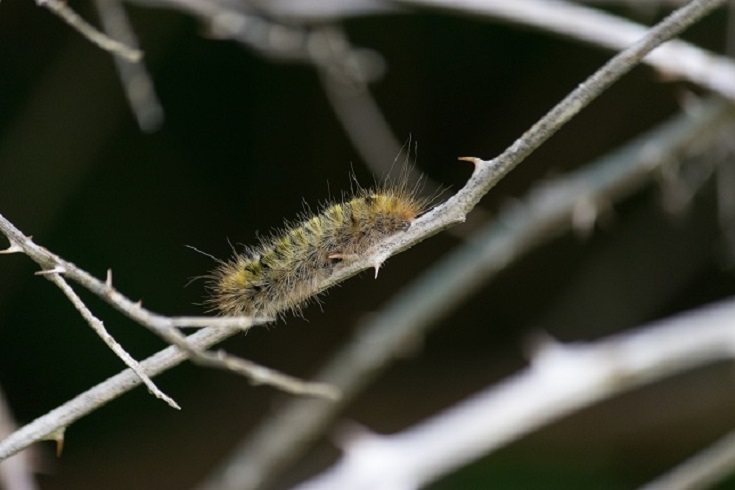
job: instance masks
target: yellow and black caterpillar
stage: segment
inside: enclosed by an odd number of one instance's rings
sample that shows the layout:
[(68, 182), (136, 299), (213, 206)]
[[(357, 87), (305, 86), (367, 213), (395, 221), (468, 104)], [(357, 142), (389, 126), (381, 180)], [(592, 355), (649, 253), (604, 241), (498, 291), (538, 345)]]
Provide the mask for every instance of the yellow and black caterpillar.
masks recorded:
[(220, 314), (275, 317), (289, 310), (297, 312), (320, 292), (320, 285), (332, 272), (335, 266), (342, 261), (361, 256), (382, 239), (407, 229), (411, 221), (423, 212), (428, 203), (403, 185), (392, 187), (386, 185), (376, 190), (359, 190), (354, 197), (323, 206), (317, 215), (301, 215), (299, 222), (261, 240), (258, 245), (221, 263), (208, 277), (207, 288), (210, 294), (209, 302)]

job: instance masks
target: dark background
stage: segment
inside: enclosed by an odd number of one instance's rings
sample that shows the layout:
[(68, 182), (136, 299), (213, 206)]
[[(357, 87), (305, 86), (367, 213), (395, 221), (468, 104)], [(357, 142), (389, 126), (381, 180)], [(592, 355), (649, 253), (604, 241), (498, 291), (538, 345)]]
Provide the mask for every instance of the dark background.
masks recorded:
[[(247, 243), (302, 211), (302, 200), (314, 204), (348, 189), (350, 168), (364, 184), (373, 179), (335, 117), (312, 67), (267, 60), (232, 42), (212, 40), (194, 19), (168, 10), (129, 9), (167, 117), (163, 128), (152, 134), (142, 134), (128, 108), (111, 58), (32, 1), (0, 3), (0, 212), (39, 243), (101, 278), (112, 267), (117, 288), (156, 312), (173, 315), (202, 314), (202, 281), (186, 282), (212, 268), (212, 260), (185, 247), (189, 244), (222, 258), (231, 254), (228, 242)], [(379, 432), (396, 432), (525, 366), (523, 347), (530, 332), (541, 329), (564, 341), (593, 339), (733, 293), (735, 281), (724, 263), (712, 182), (705, 185), (684, 212), (673, 215), (661, 207), (660, 188), (655, 182), (615, 207), (610, 219), (586, 239), (571, 233), (543, 244), (470, 298), (431, 332), (419, 349), (387, 371), (343, 416)], [(383, 54), (388, 72), (372, 89), (398, 139), (418, 142), (418, 168), (452, 193), (471, 173), (468, 164), (456, 161), (457, 155), (495, 156), (611, 55), (607, 52), (525, 29), (437, 13), (353, 19), (345, 24), (352, 42)], [(730, 429), (735, 422), (735, 393), (730, 365), (700, 369), (593, 407), (538, 432), (437, 483), (434, 488), (628, 488), (652, 478)], [(37, 445), (35, 459), (43, 489), (187, 489), (203, 478), (252, 427), (286, 399), (271, 388), (255, 388), (236, 375), (184, 365), (157, 378), (160, 387), (184, 407), (176, 413), (139, 388), (69, 427), (63, 457), (55, 458), (51, 443)], [(0, 383), (20, 424), (30, 421), (123, 368), (54, 286), (33, 274), (37, 267), (26, 256), (0, 256)], [(303, 314), (228, 340), (223, 346), (237, 354), (307, 379), (352, 332), (356, 323), (463, 239), (445, 232), (388, 261), (376, 282), (367, 272), (335, 289)], [(480, 205), (490, 214), (537, 183), (582, 165), (676, 113), (692, 87), (663, 80), (642, 66), (615, 85), (505, 179)], [(79, 293), (137, 359), (159, 350), (163, 343), (84, 291)], [(722, 50), (725, 27), (724, 11), (691, 28), (685, 37), (711, 49)], [(283, 475), (281, 485), (313, 471), (336, 454), (327, 437), (303, 461)], [(95, 19), (86, 2), (70, 2), (84, 17)], [(621, 11), (645, 23), (658, 17)]]

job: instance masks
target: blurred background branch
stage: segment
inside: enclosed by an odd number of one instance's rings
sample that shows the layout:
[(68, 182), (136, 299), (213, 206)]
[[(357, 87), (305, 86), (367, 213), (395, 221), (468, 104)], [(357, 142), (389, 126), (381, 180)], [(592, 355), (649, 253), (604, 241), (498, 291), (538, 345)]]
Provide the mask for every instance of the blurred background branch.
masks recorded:
[[(203, 489), (252, 489), (264, 487), (292, 461), (309, 448), (310, 443), (326, 430), (344, 407), (393, 362), (418, 343), (440, 319), (456, 309), (479, 288), (534, 248), (562, 233), (571, 226), (594, 226), (597, 216), (615, 202), (646, 184), (666, 166), (685, 158), (693, 159), (692, 165), (703, 165), (711, 151), (728, 142), (735, 123), (735, 110), (725, 102), (712, 101), (645, 134), (609, 155), (582, 168), (569, 176), (541, 184), (526, 196), (509, 206), (483, 229), (479, 229), (465, 244), (439, 261), (386, 304), (380, 313), (358, 326), (356, 335), (322, 369), (316, 377), (340, 388), (343, 397), (336, 403), (325, 403), (314, 400), (295, 400), (275, 412), (244, 440)], [(591, 221), (580, 222), (580, 215), (591, 217)], [(691, 147), (705, 153), (697, 155), (691, 154)]]
[[(39, 488), (34, 479), (32, 472), (32, 468), (29, 456), (30, 451), (25, 451), (12, 457), (0, 462), (0, 487), (9, 490), (35, 490)], [(15, 430), (15, 424), (8, 404), (2, 391), (0, 391), (0, 437), (4, 438)]]
[[(619, 50), (646, 31), (674, 2), (604, 2), (629, 20), (568, 2), (133, 0), (74, 4), (75, 16), (86, 19), (94, 6), (108, 37), (146, 51), (146, 65), (115, 60), (133, 118), (126, 116), (109, 55), (83, 42), (76, 33), (44, 28), (42, 43), (61, 54), (14, 57), (0, 50), (0, 61), (14, 75), (1, 87), (0, 209), (63, 256), (84, 257), (89, 271), (104, 271), (109, 263), (124, 271), (115, 282), (169, 311), (187, 311), (199, 299), (198, 287), (181, 291), (183, 281), (211, 266), (174, 251), (185, 242), (216, 254), (230, 253), (222, 244), (223, 230), (236, 241), (252, 242), (254, 230), (267, 228), (294, 212), (302, 197), (311, 202), (324, 197), (323, 181), (341, 182), (348, 160), (385, 175), (409, 133), (424, 146), (413, 179), (423, 173), (439, 187), (461, 188), (463, 167), (445, 163), (462, 154), (494, 155), (603, 61), (596, 51), (566, 43), (563, 38)], [(233, 477), (283, 486), (327, 466), (322, 435), (338, 414), (394, 434), (521, 368), (514, 357), (519, 337), (539, 328), (559, 338), (593, 338), (733, 294), (726, 255), (732, 226), (728, 169), (732, 167), (732, 110), (722, 100), (700, 104), (690, 92), (706, 89), (732, 99), (733, 63), (720, 52), (723, 13), (646, 59), (668, 83), (654, 83), (639, 69), (549, 141), (469, 216), (485, 218), (498, 213), (498, 220), (480, 230), (478, 220), (455, 229), (465, 246), (444, 234), (382, 271), (378, 289), (353, 280), (332, 294), (318, 325), (303, 325), (299, 318), (271, 330), (250, 330), (247, 337), (229, 340), (228, 351), (307, 374), (338, 352), (321, 372), (338, 380), (352, 380), (344, 400), (333, 406), (313, 400), (269, 406), (271, 395), (184, 369), (168, 374), (167, 388), (188, 407), (184, 425), (177, 432), (171, 416), (147, 405), (144, 397), (127, 397), (75, 427), (75, 443), (59, 465), (77, 473), (54, 476), (49, 488), (191, 488), (191, 482), (209, 475), (211, 486)], [(105, 369), (84, 358), (84, 343), (69, 328), (42, 328), (74, 321), (42, 290), (24, 282), (23, 261), (4, 261), (0, 283), (0, 383), (7, 387), (20, 420), (27, 420), (80, 392), (54, 413), (57, 429), (100, 407), (140, 382), (127, 371), (87, 391)], [(613, 475), (632, 479), (612, 487), (634, 487), (733, 426), (726, 391), (716, 389), (717, 376), (700, 377), (695, 388), (678, 378), (670, 388), (676, 400), (663, 415), (654, 408), (662, 401), (639, 402), (623, 417), (612, 415), (592, 439), (584, 428), (585, 412), (577, 415), (564, 443), (552, 438), (551, 451), (531, 451), (537, 461), (564, 468), (564, 454), (580, 443), (585, 453), (609, 462), (617, 451), (627, 462)], [(121, 328), (114, 319), (104, 323), (146, 367), (171, 366), (186, 357)], [(20, 54), (30, 35), (12, 27), (36, 23), (18, 20), (20, 5), (1, 4), (0, 34)], [(131, 306), (132, 316), (169, 332), (198, 322), (187, 317), (162, 317)], [(620, 433), (638, 426), (634, 446), (667, 422), (657, 449), (623, 450)], [(178, 344), (205, 342), (203, 350), (238, 331), (236, 325), (204, 329)], [(115, 427), (117, 411), (135, 414), (135, 421), (123, 423), (131, 443), (119, 444), (98, 427)], [(42, 416), (0, 444), (4, 452), (32, 430), (40, 438), (54, 417)], [(120, 462), (116, 476), (96, 476), (89, 462), (103, 454)], [(386, 299), (399, 283), (417, 279), (376, 313), (359, 313)], [(394, 364), (380, 384), (365, 388), (398, 359), (422, 349), (422, 356), (403, 366)], [(489, 261), (452, 262), (451, 256), (491, 249)], [(64, 363), (65, 377), (50, 384), (44, 366)], [(393, 311), (414, 290), (436, 300), (422, 311), (410, 310), (428, 300), (421, 296)], [(232, 366), (244, 360), (215, 353), (201, 362)], [(444, 269), (437, 297), (420, 282)], [(241, 434), (265, 416), (252, 441), (237, 443)], [(507, 25), (558, 33), (557, 39), (521, 32)], [(692, 417), (719, 406), (720, 414), (692, 424)], [(211, 39), (232, 39), (248, 50), (234, 50)], [(108, 307), (93, 296), (80, 298), (91, 309)], [(644, 131), (678, 111), (682, 114), (655, 131)], [(135, 462), (155, 465), (156, 471), (130, 471)], [(719, 207), (708, 209), (717, 177)], [(235, 444), (241, 447), (225, 462), (216, 461)], [(664, 201), (642, 198), (657, 187)], [(586, 163), (606, 151), (610, 154), (587, 169)], [(379, 252), (375, 264), (403, 245)], [(159, 468), (177, 467), (162, 481)], [(559, 424), (533, 435), (529, 445)], [(242, 451), (261, 450), (242, 462)], [(494, 465), (493, 483), (503, 485)], [(417, 229), (412, 240), (433, 230)], [(508, 204), (508, 195), (528, 197)], [(586, 241), (568, 239), (568, 229)], [(163, 127), (161, 107), (166, 107), (167, 124)]]
[[(548, 339), (532, 354), (529, 367), (496, 386), (492, 386), (421, 423), (400, 433), (384, 436), (361, 434), (344, 434), (341, 446), (345, 454), (338, 464), (313, 479), (298, 486), (297, 490), (326, 490), (342, 488), (361, 490), (384, 488), (407, 490), (419, 488), (447, 473), (583, 407), (613, 395), (699, 365), (732, 358), (735, 354), (735, 300), (731, 300), (692, 311), (622, 334), (588, 344), (558, 344)], [(693, 487), (681, 484), (660, 487), (669, 489)], [(722, 471), (712, 473), (721, 476)]]

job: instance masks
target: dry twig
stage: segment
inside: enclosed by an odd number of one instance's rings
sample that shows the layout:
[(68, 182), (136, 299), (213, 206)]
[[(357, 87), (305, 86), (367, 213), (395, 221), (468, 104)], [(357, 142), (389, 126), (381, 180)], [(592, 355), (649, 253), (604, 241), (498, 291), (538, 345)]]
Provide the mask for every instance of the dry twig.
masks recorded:
[[(344, 441), (345, 456), (335, 466), (297, 488), (303, 490), (351, 489), (356, 490), (376, 489), (414, 490), (453, 470), (575, 411), (621, 392), (706, 363), (734, 359), (735, 352), (735, 300), (731, 300), (694, 310), (641, 328), (592, 343), (563, 345), (549, 343), (536, 352), (529, 367), (496, 386), (492, 386), (410, 429), (390, 436), (363, 436)], [(660, 488), (691, 488), (680, 486), (665, 486)]]
[(620, 199), (651, 180), (665, 166), (687, 155), (691, 148), (716, 147), (727, 142), (735, 124), (735, 110), (723, 101), (713, 101), (690, 111), (641, 136), (613, 153), (569, 175), (533, 189), (526, 198), (503, 211), (489, 224), (467, 240), (464, 245), (441, 260), (395, 296), (380, 312), (356, 328), (358, 335), (327, 362), (317, 377), (338, 386), (343, 396), (336, 404), (328, 404), (313, 400), (294, 400), (262, 422), (214, 473), (203, 488), (214, 490), (261, 488), (299, 454), (328, 427), (331, 420), (394, 360), (400, 358), (405, 349), (427, 333), (436, 321), (455, 308), (475, 290), (534, 247), (578, 223), (576, 217), (583, 206), (587, 215), (596, 214), (596, 208)]
[[(496, 183), (592, 100), (639, 62), (648, 52), (721, 4), (724, 0), (693, 0), (653, 28), (638, 42), (615, 57), (569, 95), (496, 159), (487, 162), (473, 157), (475, 170), (465, 187), (446, 202), (415, 221), (409, 230), (386, 241), (365, 257), (341, 267), (322, 285), (324, 289), (353, 275), (366, 268), (380, 266), (388, 257), (409, 247), (461, 220)], [(252, 320), (247, 318), (168, 318), (149, 312), (125, 297), (113, 288), (110, 281), (104, 284), (70, 263), (63, 260), (37, 245), (21, 233), (0, 215), (0, 229), (10, 240), (10, 249), (19, 248), (45, 269), (62, 268), (65, 275), (101, 297), (128, 316), (151, 329), (180, 349), (195, 361), (230, 367), (221, 357), (202, 352), (192, 341), (201, 339), (222, 338), (216, 335), (233, 334), (238, 326), (246, 328), (252, 325)], [(129, 377), (132, 372), (125, 371), (19, 430), (0, 444), (0, 459), (5, 457), (50, 434), (137, 384), (139, 379)], [(183, 359), (183, 354), (172, 347), (141, 363), (148, 374), (158, 373)], [(177, 331), (176, 326), (211, 326), (186, 339)], [(321, 393), (325, 394), (325, 387), (321, 386)], [(212, 327), (219, 324), (219, 330)]]
[[(133, 62), (122, 56), (114, 56), (117, 70), (130, 106), (142, 131), (149, 132), (157, 130), (163, 122), (164, 115), (162, 106), (156, 94), (153, 83), (142, 60)], [(112, 37), (122, 40), (133, 49), (138, 49), (138, 42), (123, 6), (119, 0), (95, 0), (95, 5), (105, 31)]]
[[(100, 281), (70, 262), (64, 260), (34, 242), (0, 214), (0, 232), (6, 236), (10, 244), (2, 253), (23, 253), (40, 265), (44, 273), (61, 288), (92, 326), (99, 322), (91, 313), (61, 277), (62, 275), (73, 280), (92, 292), (132, 319), (155, 332), (175, 347), (174, 356), (171, 352), (161, 360), (175, 366), (186, 357), (199, 364), (229, 370), (243, 375), (254, 384), (268, 384), (291, 393), (325, 397), (332, 399), (338, 396), (333, 387), (322, 383), (310, 383), (222, 352), (210, 352), (193, 344), (177, 330), (182, 327), (211, 327), (204, 338), (212, 340), (211, 345), (263, 321), (244, 317), (165, 317), (151, 312), (143, 308), (140, 303), (134, 303), (115, 289), (112, 284), (112, 277), (109, 271), (105, 282)], [(98, 395), (94, 398), (82, 396), (82, 406), (69, 402), (75, 410), (74, 414), (52, 411), (57, 417), (52, 429), (49, 420), (43, 417), (43, 427), (25, 432), (29, 426), (33, 427), (33, 422), (0, 443), (0, 461), (32, 443), (62, 432), (70, 420), (77, 420), (73, 416), (81, 413), (85, 414), (109, 400), (104, 396)], [(148, 375), (158, 373), (147, 370), (142, 362), (142, 369), (136, 368), (138, 379), (146, 380)], [(120, 394), (138, 383), (129, 384), (126, 378), (126, 387), (120, 391), (120, 386), (107, 386), (110, 393)], [(151, 382), (148, 387), (157, 395), (176, 407), (174, 402), (158, 391)], [(136, 363), (121, 348), (111, 347), (128, 362)], [(25, 435), (22, 444), (14, 440), (18, 432)], [(100, 332), (101, 337), (108, 341), (104, 332)]]
[[(0, 463), (0, 488), (7, 490), (36, 490), (38, 487), (32, 475), (30, 460), (28, 450)], [(0, 437), (4, 437), (15, 429), (15, 423), (11, 414), (11, 410), (6, 401), (4, 394), (0, 390)]]
[(64, 0), (36, 0), (38, 5), (48, 9), (97, 46), (112, 53), (123, 57), (129, 61), (134, 62), (140, 60), (143, 53), (139, 50), (128, 46), (105, 35), (78, 15)]

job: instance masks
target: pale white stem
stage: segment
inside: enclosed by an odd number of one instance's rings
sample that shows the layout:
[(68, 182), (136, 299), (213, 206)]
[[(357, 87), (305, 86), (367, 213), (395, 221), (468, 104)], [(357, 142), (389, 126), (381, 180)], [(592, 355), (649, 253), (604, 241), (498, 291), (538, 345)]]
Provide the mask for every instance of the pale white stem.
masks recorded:
[[(0, 462), (0, 488), (7, 490), (37, 490), (38, 487), (33, 477), (31, 465), (29, 459), (29, 451), (24, 451), (4, 461)], [(16, 426), (9, 406), (2, 391), (0, 391), (0, 437), (4, 437), (11, 433)]]
[[(378, 246), (362, 260), (357, 260), (337, 269), (334, 274), (321, 285), (325, 289), (367, 268), (373, 268), (384, 259), (408, 248), (456, 222), (460, 221), (495, 184), (590, 102), (633, 67), (650, 51), (720, 5), (725, 0), (693, 0), (657, 25), (631, 47), (620, 53), (571, 93), (497, 158), (491, 161), (472, 159), (476, 166), (475, 171), (465, 187), (446, 202), (415, 221), (407, 232), (396, 235)], [(77, 282), (131, 318), (154, 331), (173, 344), (196, 362), (230, 368), (229, 362), (220, 355), (203, 352), (177, 331), (175, 319), (154, 314), (131, 301), (106, 283), (98, 280), (69, 262), (63, 260), (36, 244), (0, 215), (0, 230), (10, 241), (10, 248), (19, 247), (45, 270), (63, 269), (65, 276)], [(134, 386), (140, 379), (134, 376), (132, 384), (115, 385), (115, 389), (102, 394), (108, 398), (101, 402), (90, 400), (80, 402), (75, 398), (70, 409), (65, 405), (42, 417), (29, 429), (24, 428), (14, 433), (9, 442), (0, 442), (0, 460), (67, 425), (65, 421), (77, 418)], [(193, 322), (198, 325), (225, 324), (247, 328), (255, 322), (250, 318), (217, 319), (204, 318)], [(215, 333), (210, 327), (193, 335), (227, 334), (219, 340), (235, 333), (234, 329), (224, 331), (221, 327)], [(334, 395), (333, 388), (317, 384), (311, 387), (314, 393)], [(160, 371), (148, 369), (144, 361), (143, 366), (147, 373), (153, 374)], [(83, 403), (81, 412), (75, 403)], [(259, 380), (258, 373), (253, 373), (253, 379)], [(36, 438), (28, 437), (30, 431)]]
[(346, 441), (344, 457), (333, 467), (317, 477), (299, 486), (297, 490), (377, 489), (408, 490), (415, 489), (527, 434), (584, 407), (621, 392), (700, 365), (735, 357), (735, 300), (731, 299), (593, 343), (562, 345), (551, 343), (542, 347), (533, 357), (530, 367), (516, 375), (403, 432), (388, 436), (362, 436)]
[(0, 233), (4, 234), (10, 242), (9, 250), (14, 251), (18, 249), (42, 267), (42, 274), (61, 274), (73, 280), (101, 298), (130, 318), (158, 335), (187, 354), (192, 361), (199, 364), (233, 371), (247, 377), (253, 384), (267, 384), (297, 394), (306, 394), (334, 399), (340, 395), (331, 387), (320, 383), (310, 383), (236, 357), (223, 352), (209, 352), (198, 349), (190, 345), (185, 336), (177, 329), (184, 327), (206, 327), (230, 329), (231, 334), (245, 330), (256, 324), (268, 321), (268, 319), (254, 319), (247, 317), (167, 317), (152, 312), (142, 307), (141, 302), (133, 302), (114, 288), (110, 271), (104, 283), (74, 264), (61, 258), (35, 243), (0, 214)]
[[(153, 83), (143, 61), (132, 62), (123, 56), (115, 56), (114, 58), (118, 73), (130, 106), (142, 131), (151, 132), (159, 128), (163, 122), (164, 115), (162, 106), (156, 94)], [(124, 8), (119, 0), (95, 0), (95, 5), (104, 29), (111, 37), (122, 40), (133, 49), (138, 49), (138, 41)]]
[(531, 250), (577, 224), (575, 218), (582, 206), (596, 208), (623, 198), (647, 183), (666, 166), (687, 156), (698, 159), (707, 159), (706, 155), (690, 155), (691, 148), (717, 148), (728, 141), (735, 124), (735, 110), (723, 101), (713, 101), (691, 110), (644, 134), (610, 154), (566, 176), (537, 186), (513, 206), (503, 210), (486, 226), (479, 230), (460, 247), (444, 257), (403, 289), (376, 314), (355, 329), (359, 333), (326, 363), (317, 378), (330, 382), (342, 390), (343, 397), (335, 404), (321, 403), (317, 400), (294, 400), (266, 419), (232, 453), (201, 488), (209, 490), (252, 490), (266, 486), (269, 479), (305, 450), (329, 425), (341, 409), (402, 354), (403, 350), (425, 336), (435, 324), (496, 275)]
[[(38, 418), (20, 428), (0, 441), (0, 462), (34, 443), (51, 438), (77, 420), (120, 396), (140, 384), (140, 378), (130, 369), (126, 369)], [(187, 354), (176, 347), (170, 346), (144, 360), (140, 364), (143, 370), (152, 377), (183, 362), (188, 359)], [(237, 327), (201, 329), (187, 338), (189, 345), (196, 349), (205, 349), (229, 337), (238, 331)]]
[[(513, 23), (529, 26), (614, 50), (619, 50), (635, 42), (647, 32), (647, 27), (600, 10), (560, 0), (396, 0), (398, 4), (437, 8), (477, 16), (487, 16)], [(655, 68), (667, 78), (685, 79), (702, 86), (735, 101), (735, 63), (726, 57), (717, 55), (682, 41), (668, 41), (645, 57), (643, 62)]]
[(36, 0), (37, 4), (48, 9), (62, 19), (70, 26), (76, 30), (90, 41), (99, 47), (110, 52), (123, 57), (130, 61), (137, 61), (141, 59), (142, 55), (141, 51), (109, 37), (90, 24), (81, 17), (63, 0)]
[(48, 279), (60, 288), (81, 315), (104, 342), (141, 380), (152, 394), (158, 398), (163, 400), (173, 408), (178, 409), (182, 408), (175, 401), (160, 390), (153, 382), (143, 370), (139, 364), (109, 333), (102, 322), (90, 311), (79, 297), (64, 279), (57, 273), (47, 275)]
[(639, 490), (696, 490), (708, 488), (729, 475), (735, 470), (735, 432), (731, 432), (717, 441), (713, 445), (690, 458), (670, 471), (644, 486)]

